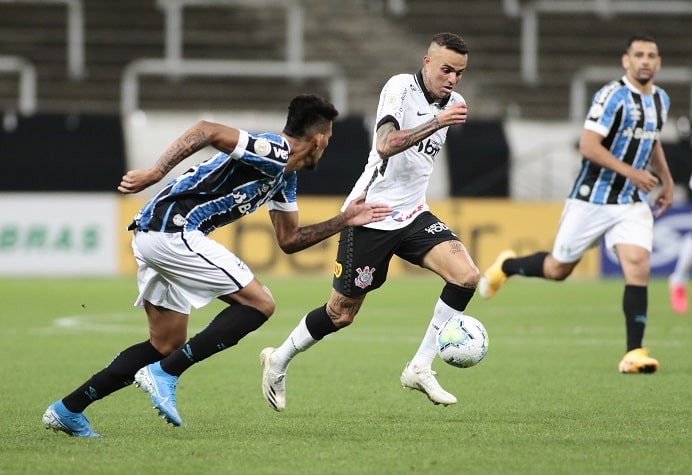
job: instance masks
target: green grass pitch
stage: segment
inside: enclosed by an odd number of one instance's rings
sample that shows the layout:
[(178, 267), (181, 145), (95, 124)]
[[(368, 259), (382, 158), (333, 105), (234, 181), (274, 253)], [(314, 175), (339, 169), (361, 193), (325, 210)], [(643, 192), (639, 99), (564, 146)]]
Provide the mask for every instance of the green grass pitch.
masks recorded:
[[(493, 301), (474, 298), (466, 312), (485, 323), (491, 341), (486, 359), (474, 368), (457, 369), (435, 360), (440, 383), (460, 400), (454, 407), (433, 406), (421, 393), (405, 390), (398, 385), (401, 369), (417, 348), (442, 285), (434, 278), (393, 279), (369, 297), (352, 327), (331, 336), (294, 360), (287, 376), (287, 409), (281, 413), (272, 412), (261, 397), (258, 352), (265, 346), (277, 346), (305, 312), (323, 303), (329, 294), (331, 279), (323, 277), (264, 280), (277, 300), (277, 312), (268, 323), (235, 346), (190, 369), (180, 378), (177, 403), (184, 425), (174, 429), (157, 417), (146, 394), (132, 386), (90, 406), (85, 413), (102, 439), (86, 440), (44, 430), (40, 418), (46, 406), (69, 392), (109, 362), (119, 350), (148, 337), (143, 312), (132, 307), (136, 291), (136, 279), (0, 279), (1, 398), (0, 474), (96, 473), (193, 474), (209, 473), (268, 474), (689, 474), (692, 419), (692, 315), (675, 315), (669, 307), (665, 280), (652, 281), (649, 294), (649, 322), (645, 342), (662, 366), (653, 375), (620, 375), (616, 367), (624, 352), (624, 319), (621, 312), (622, 280), (567, 281), (558, 284), (514, 277)], [(190, 335), (202, 328), (222, 306), (216, 303), (192, 313)]]

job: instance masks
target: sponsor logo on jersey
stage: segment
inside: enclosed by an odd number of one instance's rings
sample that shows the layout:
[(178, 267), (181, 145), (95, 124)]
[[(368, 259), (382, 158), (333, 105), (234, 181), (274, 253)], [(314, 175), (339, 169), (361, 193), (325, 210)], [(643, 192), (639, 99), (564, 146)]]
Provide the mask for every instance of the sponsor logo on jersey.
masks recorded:
[(628, 137), (632, 137), (638, 140), (658, 140), (660, 135), (659, 130), (647, 131), (643, 130), (640, 126), (634, 129), (630, 128), (623, 130), (623, 136)]
[(235, 203), (243, 203), (247, 198), (247, 194), (244, 192), (233, 192), (232, 195), (234, 199)]
[(440, 143), (436, 141), (429, 138), (428, 140), (418, 142), (417, 147), (417, 151), (424, 154), (429, 155), (432, 159), (439, 153), (442, 147)]
[(355, 279), (354, 282), (356, 286), (362, 289), (372, 285), (373, 279), (373, 275), (376, 269), (373, 266), (372, 270), (369, 266), (365, 266), (363, 269), (357, 268), (358, 275)]
[(288, 158), (288, 151), (284, 149), (278, 147), (274, 147), (274, 153), (277, 157), (282, 159), (283, 160), (287, 160)]
[(430, 234), (436, 234), (445, 231), (449, 230), (448, 226), (444, 223), (440, 221), (437, 222), (425, 228), (425, 231)]
[(271, 151), (271, 145), (268, 140), (263, 138), (260, 138), (255, 141), (254, 146), (254, 151), (256, 155), (263, 157), (267, 156)]
[(334, 271), (334, 275), (336, 278), (340, 278), (342, 274), (342, 264), (338, 262), (335, 262)]
[(422, 204), (417, 207), (409, 214), (405, 214), (400, 211), (395, 211), (391, 214), (391, 218), (395, 221), (402, 222), (410, 219), (418, 213), (422, 211), (424, 207)]

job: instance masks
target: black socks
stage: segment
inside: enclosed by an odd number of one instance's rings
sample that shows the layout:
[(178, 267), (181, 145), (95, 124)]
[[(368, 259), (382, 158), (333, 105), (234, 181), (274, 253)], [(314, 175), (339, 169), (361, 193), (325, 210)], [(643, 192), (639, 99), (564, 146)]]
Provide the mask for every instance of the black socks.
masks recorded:
[(125, 349), (116, 356), (107, 367), (95, 374), (83, 384), (63, 399), (64, 407), (73, 412), (83, 412), (86, 407), (96, 400), (101, 399), (118, 390), (132, 384), (135, 372), (144, 366), (160, 360), (164, 356), (151, 345), (150, 341), (145, 341)]
[(642, 343), (647, 320), (648, 298), (648, 290), (646, 286), (642, 286), (626, 285), (623, 297), (623, 309), (625, 316), (626, 324), (627, 346), (627, 351), (642, 347)]
[(253, 307), (240, 304), (233, 304), (220, 312), (207, 326), (180, 348), (162, 360), (161, 365), (162, 369), (169, 374), (179, 376), (192, 365), (228, 348), (237, 344), (239, 340), (265, 323), (268, 318), (261, 312)]
[(507, 259), (502, 266), (502, 271), (508, 276), (514, 275), (516, 274), (528, 277), (544, 277), (543, 264), (545, 259), (549, 253), (544, 251), (542, 251), (526, 256), (517, 258)]

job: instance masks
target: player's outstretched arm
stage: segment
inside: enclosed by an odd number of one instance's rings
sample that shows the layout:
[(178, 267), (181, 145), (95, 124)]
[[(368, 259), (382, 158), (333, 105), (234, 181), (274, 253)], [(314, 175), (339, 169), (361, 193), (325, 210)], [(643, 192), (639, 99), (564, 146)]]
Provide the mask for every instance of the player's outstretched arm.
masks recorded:
[(160, 181), (171, 169), (196, 152), (207, 146), (213, 146), (219, 150), (228, 153), (234, 149), (238, 142), (240, 131), (237, 129), (206, 121), (200, 121), (177, 138), (164, 152), (156, 163), (149, 169), (129, 170), (122, 178), (118, 191), (128, 194), (139, 192)]
[(325, 221), (305, 226), (299, 226), (298, 212), (288, 212), (273, 210), (269, 212), (275, 231), (280, 249), (289, 254), (300, 251), (326, 239), (348, 226), (357, 226), (383, 220), (395, 210), (385, 204), (373, 204), (365, 203), (365, 193), (351, 201), (343, 212)]

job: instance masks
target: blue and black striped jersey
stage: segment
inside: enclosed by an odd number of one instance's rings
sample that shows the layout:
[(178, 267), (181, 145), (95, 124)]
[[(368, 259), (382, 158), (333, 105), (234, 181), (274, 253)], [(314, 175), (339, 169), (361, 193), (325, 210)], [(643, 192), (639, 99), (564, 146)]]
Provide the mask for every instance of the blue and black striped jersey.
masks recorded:
[[(642, 94), (623, 77), (604, 86), (594, 95), (584, 128), (596, 132), (604, 137), (602, 143), (614, 156), (638, 169), (645, 169), (649, 166), (654, 145), (660, 138), (661, 129), (666, 120), (671, 101), (664, 90), (655, 86), (652, 94)], [(631, 181), (611, 170), (598, 166), (583, 157), (582, 166), (569, 197), (598, 204), (625, 204), (647, 200), (645, 193), (637, 189)]]
[(229, 154), (219, 153), (187, 171), (169, 183), (151, 199), (147, 203), (137, 215), (133, 224), (134, 229), (148, 231), (173, 232), (198, 230), (206, 234), (221, 226), (231, 223), (245, 215), (253, 212), (260, 206), (270, 200), (276, 201), (279, 209), (297, 210), (296, 198), (297, 176), (295, 171), (284, 174), (290, 150), (288, 142), (279, 135), (266, 133), (256, 135), (240, 130), (240, 139), (234, 151)]

